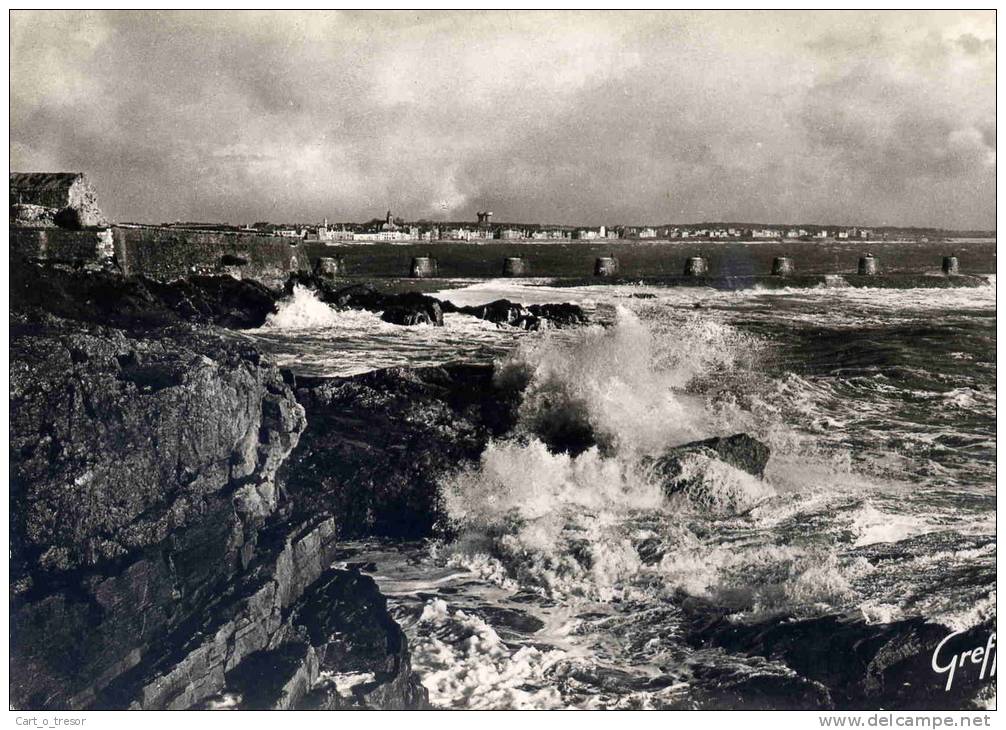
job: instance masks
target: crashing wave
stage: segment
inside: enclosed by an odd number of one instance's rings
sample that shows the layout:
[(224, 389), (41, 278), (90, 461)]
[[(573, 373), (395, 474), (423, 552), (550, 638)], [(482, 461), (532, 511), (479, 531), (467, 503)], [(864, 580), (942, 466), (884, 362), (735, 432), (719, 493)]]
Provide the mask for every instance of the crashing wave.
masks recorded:
[(319, 298), (315, 290), (298, 284), (294, 288), (291, 295), (278, 303), (276, 311), (267, 317), (264, 327), (277, 329), (304, 330), (336, 326), (339, 321), (339, 313)]

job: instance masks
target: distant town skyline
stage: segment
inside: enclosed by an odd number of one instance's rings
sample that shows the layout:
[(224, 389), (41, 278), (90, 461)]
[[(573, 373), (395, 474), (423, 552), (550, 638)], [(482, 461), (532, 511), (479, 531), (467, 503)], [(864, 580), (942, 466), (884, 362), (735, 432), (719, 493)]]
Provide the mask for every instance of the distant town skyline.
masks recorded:
[(688, 221), (990, 229), (995, 229), (995, 11), (781, 12), (377, 12), (11, 11), (11, 171), (86, 171), (109, 217), (116, 220), (278, 221), (367, 220), (389, 207), (412, 219), (466, 220), (489, 208), (495, 220), (587, 226)]

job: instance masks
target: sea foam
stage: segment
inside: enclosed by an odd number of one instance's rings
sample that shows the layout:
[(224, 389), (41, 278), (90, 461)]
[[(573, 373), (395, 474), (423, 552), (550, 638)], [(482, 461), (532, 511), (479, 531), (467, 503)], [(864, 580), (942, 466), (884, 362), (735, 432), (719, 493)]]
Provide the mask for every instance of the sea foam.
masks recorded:
[(298, 284), (294, 288), (292, 294), (287, 298), (279, 302), (276, 311), (268, 316), (264, 326), (268, 328), (306, 330), (336, 326), (339, 322), (339, 313), (327, 304), (320, 300), (315, 290)]

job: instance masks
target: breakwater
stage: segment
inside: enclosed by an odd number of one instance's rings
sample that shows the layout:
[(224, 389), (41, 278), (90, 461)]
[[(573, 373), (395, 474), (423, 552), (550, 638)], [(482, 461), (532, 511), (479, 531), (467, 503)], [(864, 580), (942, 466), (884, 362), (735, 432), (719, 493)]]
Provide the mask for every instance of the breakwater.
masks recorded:
[[(996, 271), (995, 240), (954, 241), (957, 266), (945, 274), (942, 261), (952, 247), (946, 242), (878, 244), (874, 252), (880, 263), (878, 275), (859, 277), (857, 262), (864, 253), (860, 244), (680, 244), (638, 242), (619, 244), (616, 253), (610, 245), (582, 243), (562, 244), (463, 243), (335, 245), (274, 236), (116, 225), (104, 231), (12, 228), (10, 249), (13, 256), (81, 267), (113, 266), (125, 274), (169, 281), (193, 275), (222, 274), (259, 281), (272, 288), (281, 285), (292, 273), (311, 271), (322, 260), (339, 263), (326, 268), (326, 275), (338, 279), (374, 281), (408, 279), (413, 259), (437, 260), (436, 271), (423, 272), (434, 279), (489, 279), (501, 276), (501, 261), (519, 258), (523, 272), (508, 271), (506, 275), (533, 276), (564, 287), (591, 284), (647, 283), (671, 286), (702, 286), (723, 289), (836, 286), (862, 286), (892, 288), (933, 288), (982, 286), (987, 283), (983, 276)], [(706, 262), (706, 271), (684, 277), (685, 261), (698, 256)], [(602, 280), (593, 276), (598, 258), (617, 260), (617, 271), (606, 269)], [(789, 262), (786, 273), (771, 277), (777, 257)], [(412, 278), (410, 286), (418, 286), (422, 280)]]
[(636, 284), (671, 287), (706, 287), (722, 290), (804, 288), (833, 287), (885, 288), (900, 289), (929, 288), (970, 288), (990, 285), (989, 279), (983, 276), (971, 275), (943, 276), (926, 273), (899, 273), (877, 275), (839, 274), (736, 276), (678, 275), (673, 276), (611, 277), (565, 277), (548, 280), (547, 285), (558, 287), (575, 287), (597, 285), (631, 285)]

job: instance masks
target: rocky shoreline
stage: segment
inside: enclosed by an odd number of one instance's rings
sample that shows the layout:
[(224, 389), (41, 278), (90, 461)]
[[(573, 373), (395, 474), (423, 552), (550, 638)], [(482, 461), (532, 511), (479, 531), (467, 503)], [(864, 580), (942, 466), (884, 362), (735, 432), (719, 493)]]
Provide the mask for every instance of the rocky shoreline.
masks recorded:
[[(12, 513), (12, 705), (22, 709), (176, 709), (222, 706), (245, 708), (423, 708), (428, 695), (411, 670), (407, 643), (372, 579), (356, 571), (331, 569), (340, 541), (351, 536), (429, 536), (437, 517), (435, 474), (458, 459), (476, 459), (488, 437), (513, 422), (507, 407), (484, 395), (494, 389), (491, 369), (460, 366), (413, 374), (406, 370), (383, 371), (349, 379), (301, 379), (263, 362), (256, 351), (225, 336), (220, 328), (258, 327), (293, 285), (313, 285), (336, 306), (411, 312), (440, 309), (441, 303), (419, 294), (383, 294), (365, 286), (341, 290), (297, 277), (282, 291), (227, 277), (195, 277), (170, 283), (12, 262), (11, 363)], [(522, 327), (564, 326), (585, 321), (577, 307), (527, 309), (507, 303), (475, 315)], [(383, 433), (383, 443), (365, 437)]]
[[(423, 369), (392, 368), (344, 378), (306, 378), (272, 366), (220, 329), (258, 327), (293, 286), (311, 286), (333, 306), (367, 309), (404, 325), (441, 320), (448, 311), (529, 329), (580, 325), (587, 319), (575, 305), (521, 306), (507, 301), (462, 309), (419, 293), (390, 293), (295, 275), (283, 291), (225, 277), (195, 277), (170, 283), (11, 262), (11, 706), (20, 709), (417, 709), (429, 707), (428, 693), (411, 667), (408, 643), (373, 579), (355, 569), (333, 569), (342, 541), (366, 537), (410, 539), (446, 533), (436, 482), (445, 471), (477, 460), (490, 439), (515, 432), (522, 384), (498, 382), (491, 366), (457, 364)], [(710, 706), (777, 707), (784, 701), (802, 708), (910, 706), (929, 691), (919, 649), (946, 628), (912, 621), (868, 627), (859, 619), (832, 626), (828, 619), (737, 628), (711, 607), (692, 602), (692, 644), (781, 659), (798, 674), (774, 687), (738, 685), (725, 677)], [(694, 453), (760, 476), (770, 455), (766, 446), (743, 434), (671, 448), (653, 466), (665, 478), (667, 495), (688, 490), (678, 459)], [(588, 431), (534, 433), (553, 450), (577, 454), (595, 443)], [(823, 646), (831, 656), (852, 657), (840, 667), (819, 668)], [(976, 688), (963, 681), (949, 702), (961, 703)]]

